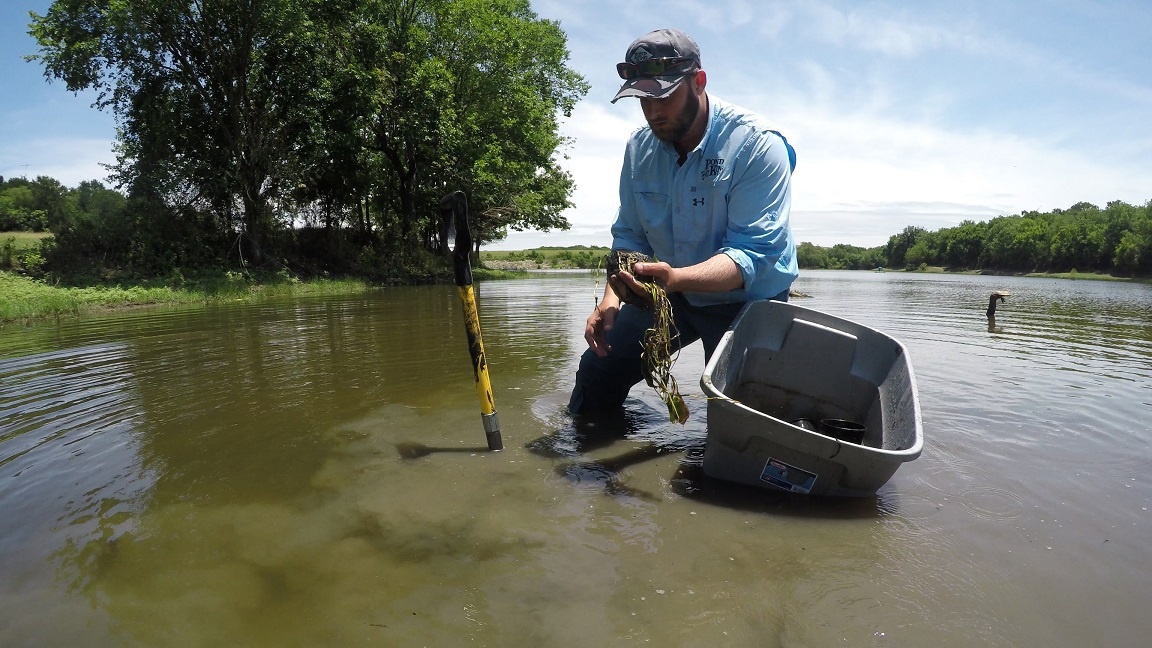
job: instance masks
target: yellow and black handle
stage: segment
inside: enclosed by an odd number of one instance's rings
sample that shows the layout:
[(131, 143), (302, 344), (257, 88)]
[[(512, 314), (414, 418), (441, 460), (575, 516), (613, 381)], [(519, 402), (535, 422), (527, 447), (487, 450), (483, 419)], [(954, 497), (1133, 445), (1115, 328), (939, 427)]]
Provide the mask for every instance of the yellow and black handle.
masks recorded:
[(468, 345), (473, 367), (484, 429), (489, 450), (498, 451), (503, 449), (502, 439), (482, 339), (469, 256), (473, 242), (470, 229), (467, 199), (463, 191), (456, 191), (443, 197), (440, 202), (440, 213), (442, 221), (451, 230), (455, 229), (453, 252), (455, 281), (463, 304)]

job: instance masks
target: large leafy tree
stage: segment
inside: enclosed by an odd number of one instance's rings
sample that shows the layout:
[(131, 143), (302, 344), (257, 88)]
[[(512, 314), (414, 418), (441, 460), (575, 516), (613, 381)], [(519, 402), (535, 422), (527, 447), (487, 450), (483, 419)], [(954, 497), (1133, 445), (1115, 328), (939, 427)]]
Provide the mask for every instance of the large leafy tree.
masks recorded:
[[(554, 155), (565, 144), (558, 132), (558, 115), (570, 116), (577, 100), (587, 92), (587, 82), (566, 66), (568, 54), (563, 32), (555, 22), (537, 20), (526, 0), (450, 2), (446, 34), (455, 34), (460, 40), (456, 48), (461, 54), (450, 59), (449, 69), (453, 71), (459, 106), (463, 107), (463, 133), (452, 163), (471, 177), (469, 190), (485, 209), (478, 220), (482, 240), (490, 230), (493, 237), (502, 237), (504, 226), (514, 230), (568, 228), (559, 213), (570, 205), (571, 177), (559, 167)], [(486, 43), (482, 49), (463, 47), (468, 43)]]
[(33, 14), (32, 33), (38, 40), (46, 77), (63, 80), (70, 90), (95, 89), (98, 108), (114, 110), (120, 127), (119, 158), (113, 177), (133, 194), (175, 208), (210, 214), (220, 232), (242, 232), (253, 253), (261, 250), (281, 231), (296, 224), (353, 225), (363, 242), (378, 235), (394, 250), (443, 246), (434, 217), (436, 203), (446, 190), (465, 189), (472, 197), (480, 241), (500, 237), (505, 227), (563, 228), (573, 182), (555, 160), (565, 141), (557, 134), (560, 115), (568, 115), (588, 84), (567, 66), (566, 37), (555, 22), (537, 19), (526, 0), (56, 0), (44, 17)]
[(951, 267), (959, 267), (974, 266), (979, 263), (985, 233), (987, 225), (969, 220), (965, 220), (957, 227), (951, 229), (944, 252), (944, 263)]
[(895, 267), (903, 267), (906, 263), (905, 257), (909, 249), (913, 247), (921, 236), (927, 233), (926, 229), (916, 226), (907, 226), (901, 233), (890, 237), (886, 246), (886, 254), (888, 261), (888, 265)]
[(32, 32), (42, 46), (39, 55), (48, 77), (65, 81), (69, 90), (94, 89), (99, 92), (98, 107), (114, 109), (120, 125), (120, 158), (115, 177), (136, 192), (207, 207), (228, 226), (239, 225), (258, 254), (275, 226), (273, 202), (282, 194), (304, 124), (314, 114), (315, 62), (321, 58), (314, 7), (306, 0), (56, 0), (45, 16), (33, 15)]
[(368, 161), (380, 168), (382, 207), (395, 218), (385, 220), (404, 239), (418, 230), (433, 247), (445, 248), (442, 231), (431, 217), (440, 198), (446, 190), (463, 189), (469, 194), (475, 215), (476, 242), (501, 238), (504, 228), (567, 229), (568, 223), (559, 213), (568, 206), (573, 181), (554, 159), (565, 143), (558, 133), (558, 118), (570, 115), (575, 103), (587, 90), (587, 83), (567, 66), (568, 55), (564, 33), (555, 22), (538, 19), (526, 0), (367, 0), (370, 30), (356, 69), (375, 72), (381, 83), (370, 87), (366, 148), (375, 154)]

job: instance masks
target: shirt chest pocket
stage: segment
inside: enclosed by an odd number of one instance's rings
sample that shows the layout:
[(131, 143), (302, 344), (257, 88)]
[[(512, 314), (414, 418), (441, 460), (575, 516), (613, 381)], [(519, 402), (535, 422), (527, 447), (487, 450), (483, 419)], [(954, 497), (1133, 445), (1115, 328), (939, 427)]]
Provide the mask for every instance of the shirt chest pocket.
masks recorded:
[(634, 185), (633, 198), (637, 212), (646, 218), (657, 217), (668, 213), (671, 203), (671, 196), (666, 187), (638, 183)]
[(728, 193), (731, 183), (728, 175), (697, 178), (697, 180), (685, 196), (684, 203), (681, 207), (683, 214), (678, 220), (676, 231), (677, 246), (686, 250), (693, 250), (692, 257), (707, 257), (714, 253), (722, 244), (727, 233)]
[(659, 258), (668, 256), (671, 241), (672, 231), (671, 225), (673, 205), (671, 195), (667, 187), (651, 183), (636, 182), (633, 186), (631, 197), (633, 204), (633, 212), (637, 223), (642, 227), (644, 236)]

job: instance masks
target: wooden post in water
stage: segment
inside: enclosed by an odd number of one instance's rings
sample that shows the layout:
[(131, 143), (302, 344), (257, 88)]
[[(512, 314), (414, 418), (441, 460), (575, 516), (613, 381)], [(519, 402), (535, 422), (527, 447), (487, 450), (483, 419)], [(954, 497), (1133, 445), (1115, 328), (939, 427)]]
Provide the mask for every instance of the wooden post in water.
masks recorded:
[(1011, 293), (1007, 291), (998, 291), (991, 292), (988, 308), (986, 312), (988, 319), (992, 320), (994, 319), (997, 306), (997, 302), (1003, 303), (1006, 297), (1011, 295)]
[(467, 199), (463, 191), (456, 191), (443, 197), (440, 203), (441, 220), (455, 230), (453, 254), (455, 280), (463, 305), (468, 345), (473, 367), (485, 433), (489, 451), (498, 451), (503, 449), (502, 439), (482, 340), (469, 257), (473, 241), (470, 230)]

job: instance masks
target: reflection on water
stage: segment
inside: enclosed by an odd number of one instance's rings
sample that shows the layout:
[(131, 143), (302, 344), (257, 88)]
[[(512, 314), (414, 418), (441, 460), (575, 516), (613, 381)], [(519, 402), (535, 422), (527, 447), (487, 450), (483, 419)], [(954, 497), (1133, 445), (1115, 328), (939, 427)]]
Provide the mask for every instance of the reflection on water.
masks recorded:
[[(669, 424), (660, 399), (641, 384), (621, 417), (575, 422), (563, 412), (582, 341), (580, 328), (594, 301), (594, 279), (577, 273), (478, 285), (480, 315), (506, 451), (486, 452), (456, 291), (450, 286), (387, 289), (360, 296), (123, 313), (0, 329), (0, 645), (420, 645), (581, 646), (649, 642), (670, 645), (1139, 645), (1152, 631), (1142, 607), (1152, 588), (1149, 528), (1152, 398), (1152, 290), (1147, 286), (1035, 279), (809, 271), (796, 286), (813, 297), (796, 302), (883, 330), (908, 345), (919, 383), (927, 445), (872, 499), (823, 499), (752, 489), (703, 477), (700, 459), (707, 431), (698, 379), (704, 363), (698, 346), (685, 350), (673, 370), (694, 414), (684, 426)], [(991, 327), (984, 313), (993, 290), (1011, 290)]]

